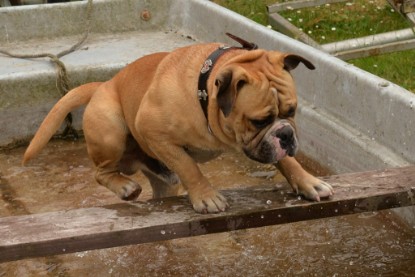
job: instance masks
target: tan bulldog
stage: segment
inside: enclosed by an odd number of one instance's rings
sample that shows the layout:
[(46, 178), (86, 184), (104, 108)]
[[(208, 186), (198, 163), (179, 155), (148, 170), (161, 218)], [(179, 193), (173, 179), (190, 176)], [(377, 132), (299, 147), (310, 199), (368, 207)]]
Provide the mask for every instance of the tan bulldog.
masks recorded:
[(59, 100), (44, 120), (24, 154), (23, 164), (36, 156), (58, 129), (68, 113), (81, 105), (87, 105), (83, 117), (83, 127), (88, 153), (96, 166), (95, 180), (125, 200), (134, 200), (141, 192), (141, 186), (127, 176), (141, 170), (147, 176), (151, 184), (155, 198), (177, 195), (180, 182), (187, 191), (194, 209), (201, 213), (216, 213), (225, 210), (228, 206), (226, 199), (213, 187), (201, 172), (197, 163), (206, 161), (216, 157), (225, 151), (232, 150), (244, 152), (249, 158), (259, 162), (275, 164), (286, 178), (295, 192), (317, 201), (332, 194), (333, 190), (331, 186), (306, 172), (293, 156), (297, 152), (298, 144), (294, 119), (297, 106), (296, 90), (290, 73), (300, 62), (310, 69), (315, 69), (312, 64), (300, 56), (278, 52), (254, 49), (254, 45), (232, 36), (242, 43), (243, 47), (221, 47), (219, 43), (199, 44), (181, 48), (170, 52), (156, 53), (141, 58), (127, 66), (107, 82), (86, 84), (72, 90)]

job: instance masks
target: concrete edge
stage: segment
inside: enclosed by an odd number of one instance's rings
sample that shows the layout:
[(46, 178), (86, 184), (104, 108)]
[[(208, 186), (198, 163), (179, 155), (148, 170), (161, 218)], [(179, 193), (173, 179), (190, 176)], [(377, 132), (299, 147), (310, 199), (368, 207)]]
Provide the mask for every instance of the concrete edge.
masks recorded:
[[(327, 115), (337, 119), (339, 123), (345, 124), (372, 139), (396, 153), (395, 157), (402, 157), (410, 162), (415, 162), (415, 157), (410, 153), (415, 153), (415, 142), (406, 139), (415, 136), (415, 120), (404, 121), (399, 118), (415, 118), (415, 95), (393, 84), (354, 67), (313, 48), (269, 29), (209, 1), (201, 0), (188, 1), (184, 0), (169, 0), (168, 15), (165, 28), (175, 29), (182, 33), (186, 33), (203, 41), (227, 41), (233, 44), (235, 43), (225, 36), (224, 30), (234, 33), (258, 44), (265, 48), (297, 53), (313, 61), (319, 70), (311, 72), (301, 67), (293, 72), (298, 88), (299, 96), (316, 108), (324, 110)], [(66, 8), (73, 9), (72, 5), (79, 7), (82, 3), (68, 3), (55, 6), (59, 10)], [(106, 77), (113, 75), (102, 73), (109, 69), (114, 72), (110, 65), (103, 64), (98, 71)], [(26, 76), (13, 76), (21, 80), (32, 84), (34, 77)], [(82, 76), (83, 68), (77, 68), (72, 75)], [(380, 106), (385, 106), (388, 112), (375, 110)], [(105, 0), (96, 4), (109, 4), (111, 0)], [(25, 10), (34, 10), (39, 8), (21, 7)], [(81, 78), (77, 83), (89, 81)], [(220, 22), (223, 24), (213, 24), (209, 22)], [(52, 4), (46, 9), (53, 10)], [(362, 107), (356, 106), (357, 100)], [(371, 149), (371, 155), (377, 152)], [(396, 163), (400, 164), (402, 160), (398, 159)], [(381, 152), (376, 156), (383, 156)], [(128, 5), (135, 1), (130, 0)]]
[[(328, 166), (343, 164), (338, 171), (347, 171), (369, 167), (376, 168), (415, 162), (415, 141), (406, 139), (415, 137), (415, 112), (415, 96), (396, 85), (358, 69), (315, 49), (253, 22), (235, 13), (226, 10), (209, 1), (199, 0), (189, 1), (184, 0), (164, 1), (165, 5), (171, 5), (169, 14), (164, 21), (159, 22), (165, 26), (196, 37), (203, 41), (222, 41), (234, 43), (226, 38), (225, 31), (237, 34), (265, 48), (297, 53), (313, 61), (322, 70), (312, 74), (301, 68), (293, 73), (297, 81), (299, 93), (306, 104), (299, 112), (300, 127), (304, 135), (303, 140), (304, 150), (317, 160), (326, 161)], [(24, 116), (17, 114), (11, 116), (21, 119), (22, 124), (27, 124), (25, 134), (17, 134), (13, 139), (25, 137), (36, 129), (27, 122), (35, 117), (43, 119), (48, 110), (47, 106), (52, 104), (53, 100)], [(111, 71), (111, 66), (102, 65), (99, 72)], [(356, 99), (363, 107), (357, 114), (355, 107)], [(350, 145), (342, 151), (337, 150), (339, 145)], [(346, 114), (342, 114), (345, 106), (350, 111)], [(73, 4), (75, 3), (60, 4), (60, 8)], [(134, 22), (130, 22), (128, 26), (136, 27)], [(356, 138), (353, 134), (365, 134)], [(223, 24), (210, 24), (210, 22), (220, 22)], [(316, 92), (310, 95), (306, 90)], [(112, 29), (108, 31), (124, 31), (120, 30)], [(364, 113), (373, 113), (366, 117)], [(365, 154), (364, 159), (358, 154)], [(313, 76), (307, 79), (302, 76)], [(326, 140), (321, 139), (329, 134)], [(384, 105), (384, 109), (376, 111)], [(0, 144), (8, 143), (1, 140)], [(334, 134), (336, 139), (330, 139)], [(330, 96), (334, 90), (334, 97)], [(7, 13), (9, 8), (4, 8)], [(370, 161), (366, 164), (365, 159)], [(23, 7), (27, 9), (34, 7)]]

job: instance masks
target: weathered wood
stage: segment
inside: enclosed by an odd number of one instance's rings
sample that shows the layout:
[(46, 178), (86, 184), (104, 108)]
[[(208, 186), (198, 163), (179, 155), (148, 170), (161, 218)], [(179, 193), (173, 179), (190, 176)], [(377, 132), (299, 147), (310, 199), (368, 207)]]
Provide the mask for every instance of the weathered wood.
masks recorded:
[(415, 48), (415, 39), (409, 39), (407, 40), (399, 41), (372, 46), (342, 51), (341, 52), (333, 53), (333, 55), (343, 60), (348, 60), (366, 57), (380, 55), (393, 52), (409, 50)]
[(312, 46), (317, 49), (321, 49), (321, 46), (309, 36), (295, 26), (282, 16), (277, 13), (273, 13), (275, 14), (269, 14), (269, 22), (274, 29), (286, 35), (305, 43)]
[(252, 228), (363, 212), (415, 205), (415, 165), (409, 167), (340, 175), (323, 178), (334, 186), (336, 194), (329, 199), (318, 202), (309, 202), (297, 197), (288, 191), (288, 186), (282, 184), (272, 187), (261, 187), (223, 191), (231, 206), (230, 210), (221, 214), (202, 215), (194, 212), (186, 197), (175, 197), (144, 203), (123, 203), (98, 207), (20, 216), (0, 218), (0, 262), (50, 255), (157, 241), (215, 233), (247, 228)]
[(400, 1), (392, 0), (387, 0), (389, 3), (394, 9), (395, 10), (405, 17), (407, 17), (414, 25), (415, 23), (415, 0), (404, 0)]

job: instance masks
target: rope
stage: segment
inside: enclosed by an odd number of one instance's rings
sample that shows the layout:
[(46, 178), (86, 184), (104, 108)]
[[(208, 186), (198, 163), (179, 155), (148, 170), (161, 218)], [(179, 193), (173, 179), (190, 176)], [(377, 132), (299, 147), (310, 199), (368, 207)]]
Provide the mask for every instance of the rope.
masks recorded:
[[(23, 59), (44, 58), (49, 58), (51, 62), (56, 65), (57, 71), (56, 86), (62, 97), (70, 90), (69, 81), (65, 64), (59, 59), (66, 55), (75, 51), (84, 43), (88, 36), (90, 32), (91, 26), (91, 19), (93, 3), (93, 0), (88, 0), (87, 6), (86, 17), (86, 27), (84, 33), (82, 37), (78, 42), (68, 49), (62, 51), (57, 54), (46, 53), (30, 54), (20, 54), (12, 53), (8, 51), (0, 49), (0, 53), (1, 53), (10, 57)], [(78, 135), (76, 131), (72, 126), (72, 115), (70, 112), (65, 119), (66, 126), (62, 135), (60, 136), (63, 138), (72, 138), (77, 139)]]

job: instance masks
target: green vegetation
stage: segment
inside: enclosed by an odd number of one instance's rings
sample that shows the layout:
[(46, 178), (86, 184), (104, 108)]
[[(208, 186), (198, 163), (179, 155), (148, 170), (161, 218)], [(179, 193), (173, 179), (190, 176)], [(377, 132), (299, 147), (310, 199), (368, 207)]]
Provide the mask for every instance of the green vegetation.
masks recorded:
[(312, 37), (321, 44), (348, 39), (358, 37), (366, 36), (410, 27), (408, 22), (405, 21), (401, 15), (396, 12), (384, 1), (370, 1), (358, 0), (354, 1), (323, 5), (310, 8), (281, 12), (280, 14), (286, 18), (299, 28)]
[[(347, 2), (332, 4), (328, 4), (309, 8), (290, 10), (279, 13), (297, 27), (300, 28), (317, 42), (323, 44), (335, 41), (366, 36), (411, 27), (410, 23), (399, 14), (393, 10), (386, 0), (356, 0)], [(407, 89), (415, 92), (415, 50), (410, 50), (347, 61), (369, 72), (398, 84)], [(277, 0), (215, 0), (213, 1), (221, 5), (245, 16), (263, 25), (268, 25), (266, 6), (278, 2)]]

